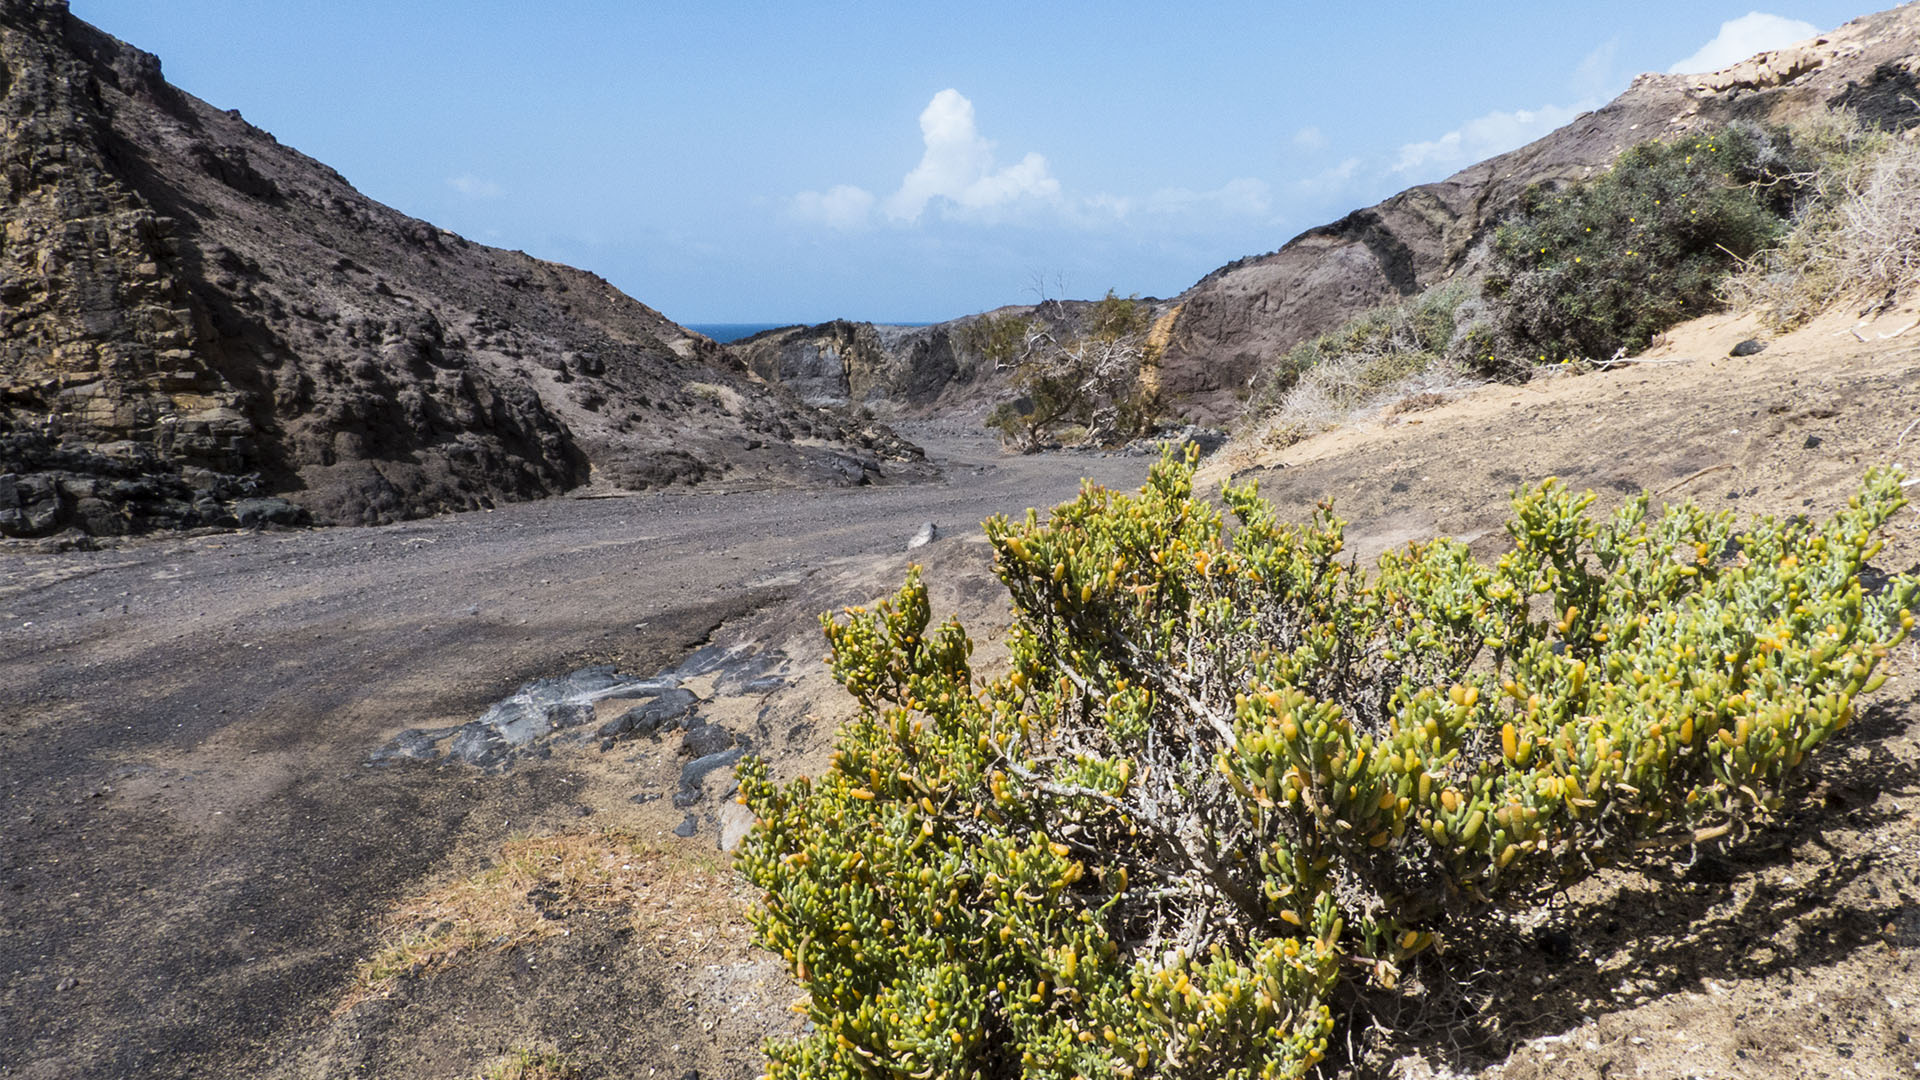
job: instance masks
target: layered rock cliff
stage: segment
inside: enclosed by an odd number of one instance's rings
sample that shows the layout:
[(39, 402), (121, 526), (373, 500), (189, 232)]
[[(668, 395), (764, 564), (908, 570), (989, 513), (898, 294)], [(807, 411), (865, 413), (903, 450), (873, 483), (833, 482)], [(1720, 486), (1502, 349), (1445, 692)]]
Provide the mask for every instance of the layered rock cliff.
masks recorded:
[(363, 197), (342, 176), (243, 121), (167, 84), (158, 60), (70, 16), (63, 0), (0, 0), (0, 355), (0, 535), (40, 535), (73, 525), (94, 533), (263, 519), (369, 523), (554, 494), (584, 485), (630, 489), (731, 477), (761, 482), (848, 483), (869, 480), (918, 453), (887, 433), (826, 413), (756, 379), (726, 352), (586, 272), (470, 242)]
[(1212, 272), (1183, 293), (1160, 370), (1167, 399), (1197, 418), (1219, 420), (1236, 414), (1250, 379), (1259, 369), (1299, 341), (1337, 327), (1369, 307), (1473, 270), (1483, 241), (1529, 185), (1579, 179), (1607, 167), (1620, 152), (1637, 142), (1736, 120), (1782, 123), (1815, 108), (1847, 105), (1868, 121), (1891, 127), (1920, 123), (1920, 4), (1911, 4), (1848, 23), (1833, 32), (1705, 76), (1643, 74), (1616, 100), (1519, 149), (1471, 166), (1440, 182), (1414, 187), (1327, 225), (1307, 231), (1272, 253), (1242, 259)]

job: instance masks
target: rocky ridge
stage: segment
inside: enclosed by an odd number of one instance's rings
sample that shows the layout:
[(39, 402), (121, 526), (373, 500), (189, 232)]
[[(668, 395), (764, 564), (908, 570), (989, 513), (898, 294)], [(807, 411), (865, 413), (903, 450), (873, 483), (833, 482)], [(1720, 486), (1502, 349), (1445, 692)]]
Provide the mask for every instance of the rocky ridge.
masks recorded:
[[(767, 330), (725, 347), (757, 376), (790, 389), (811, 404), (825, 406), (859, 405), (883, 416), (915, 417), (971, 411), (1007, 394), (1006, 377), (969, 337), (972, 326), (986, 319), (1015, 316), (1044, 324), (1060, 337), (1077, 335), (1096, 301), (1050, 299), (1034, 305), (1013, 305), (926, 326), (887, 325), (845, 320)], [(1159, 322), (1173, 309), (1170, 302), (1152, 298), (1138, 299)]]
[[(1848, 22), (1829, 33), (1707, 75), (1643, 74), (1614, 101), (1517, 150), (1483, 161), (1438, 182), (1419, 185), (1296, 237), (1274, 252), (1246, 257), (1216, 269), (1170, 301), (1151, 301), (1163, 352), (1155, 377), (1170, 413), (1212, 424), (1236, 417), (1253, 375), (1300, 340), (1336, 328), (1367, 309), (1479, 268), (1491, 232), (1530, 185), (1560, 183), (1592, 176), (1634, 143), (1737, 120), (1780, 124), (1820, 107), (1844, 106), (1882, 127), (1906, 127), (1920, 118), (1920, 3)], [(843, 321), (767, 332), (730, 347), (759, 375), (794, 387), (811, 401), (866, 404), (886, 414), (912, 415), (1004, 397), (1005, 385), (965, 344), (965, 327), (980, 318), (1007, 313), (1031, 316), (1040, 309), (1020, 305), (925, 327), (895, 328)], [(1055, 302), (1057, 313), (1084, 308), (1086, 301)]]
[(107, 535), (161, 527), (264, 522), (377, 523), (578, 489), (631, 489), (707, 481), (845, 484), (870, 481), (919, 455), (888, 432), (822, 412), (755, 378), (722, 349), (583, 271), (471, 242), (363, 197), (337, 172), (280, 144), (269, 134), (166, 83), (158, 59), (73, 18), (63, 0), (0, 0), (0, 168), (8, 198), (0, 213), (0, 536), (41, 536), (67, 527)]
[(1220, 420), (1236, 414), (1250, 378), (1266, 363), (1303, 339), (1330, 330), (1378, 303), (1403, 297), (1476, 267), (1485, 240), (1531, 184), (1564, 182), (1593, 175), (1634, 143), (1738, 120), (1779, 124), (1823, 106), (1849, 106), (1870, 122), (1901, 127), (1920, 122), (1920, 4), (1909, 4), (1847, 23), (1834, 31), (1707, 75), (1642, 74), (1616, 99), (1524, 147), (1471, 166), (1437, 183), (1419, 185), (1294, 238), (1275, 252), (1241, 259), (1214, 271), (1182, 293), (1161, 368), (1164, 392), (1197, 418)]

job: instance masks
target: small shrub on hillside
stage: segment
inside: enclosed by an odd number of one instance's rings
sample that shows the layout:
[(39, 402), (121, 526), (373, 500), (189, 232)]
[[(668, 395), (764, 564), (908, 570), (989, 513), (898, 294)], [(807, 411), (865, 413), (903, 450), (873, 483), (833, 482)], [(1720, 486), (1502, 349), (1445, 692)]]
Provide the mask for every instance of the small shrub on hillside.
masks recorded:
[(1779, 243), (1751, 258), (1723, 289), (1727, 301), (1736, 306), (1758, 310), (1772, 330), (1785, 330), (1800, 325), (1845, 296), (1878, 302), (1920, 287), (1920, 143), (1862, 125), (1850, 111), (1838, 110), (1816, 114), (1792, 130), (1794, 143), (1812, 162), (1798, 181), (1809, 193)]
[(1078, 336), (1066, 336), (1044, 322), (1008, 316), (979, 320), (968, 336), (1001, 369), (1011, 371), (1010, 385), (1019, 396), (998, 406), (987, 421), (1009, 444), (1023, 450), (1035, 449), (1069, 428), (1079, 428), (1078, 441), (1092, 445), (1108, 445), (1148, 430), (1158, 410), (1142, 374), (1158, 360), (1159, 348), (1150, 342), (1151, 310), (1133, 297), (1120, 297), (1111, 291), (1089, 311)]
[(579, 1064), (550, 1046), (529, 1048), (516, 1048), (492, 1063), (477, 1076), (474, 1080), (579, 1080), (586, 1075)]
[(1517, 214), (1494, 234), (1494, 266), (1484, 286), (1496, 308), (1495, 333), (1461, 358), (1493, 373), (1523, 369), (1530, 364), (1603, 359), (1644, 349), (1654, 333), (1714, 308), (1717, 285), (1737, 264), (1772, 243), (1799, 192), (1792, 179), (1799, 170), (1782, 150), (1782, 140), (1760, 129), (1737, 125), (1708, 134), (1641, 143), (1627, 150), (1606, 173), (1559, 190), (1536, 186), (1525, 194)]
[(1010, 368), (1025, 349), (1032, 324), (1028, 319), (1016, 314), (986, 314), (966, 324), (959, 334), (961, 347), (988, 360), (997, 368)]
[(1395, 303), (1383, 304), (1356, 317), (1339, 329), (1298, 344), (1258, 375), (1236, 436), (1240, 442), (1271, 450), (1284, 448), (1358, 412), (1394, 401), (1456, 385), (1463, 372), (1446, 359), (1450, 343), (1461, 337), (1461, 319), (1484, 306), (1465, 283), (1445, 283)]
[(1433, 287), (1406, 299), (1378, 306), (1357, 316), (1339, 328), (1297, 344), (1257, 375), (1245, 415), (1257, 418), (1285, 408), (1289, 394), (1313, 371), (1324, 369), (1343, 373), (1322, 393), (1345, 410), (1353, 408), (1408, 378), (1433, 366), (1444, 356), (1455, 333), (1455, 311), (1472, 295), (1465, 285), (1451, 284)]
[(1903, 502), (1897, 473), (1873, 472), (1852, 504), (1823, 526), (1760, 519), (1737, 535), (1732, 519), (1683, 504), (1651, 518), (1644, 495), (1598, 521), (1586, 513), (1592, 499), (1549, 481), (1514, 497), (1513, 550), (1489, 566), (1446, 539), (1387, 554), (1370, 575), (1341, 560), (1341, 523), (1324, 508), (1306, 525), (1283, 524), (1250, 487), (1223, 492), (1236, 523), (1193, 495), (1191, 466), (1164, 460), (1135, 497), (1092, 487), (1042, 521), (994, 519), (986, 528), (1017, 611), (1006, 678), (975, 680), (969, 636), (954, 622), (935, 628), (917, 570), (894, 600), (825, 621), (834, 673), (860, 705), (824, 775), (776, 785), (758, 760), (742, 765), (742, 795), (759, 819), (739, 863), (765, 897), (752, 916), (759, 942), (783, 956), (807, 993), (808, 1034), (770, 1045), (771, 1077), (1299, 1077), (1325, 1056), (1343, 981), (1393, 986), (1404, 964), (1497, 900), (1531, 905), (1606, 861), (1648, 856), (1649, 841), (1694, 841), (1745, 828), (1779, 809), (1798, 768), (1848, 722), (1887, 650), (1911, 628), (1916, 582), (1901, 576), (1873, 596), (1859, 582), (1876, 530)]

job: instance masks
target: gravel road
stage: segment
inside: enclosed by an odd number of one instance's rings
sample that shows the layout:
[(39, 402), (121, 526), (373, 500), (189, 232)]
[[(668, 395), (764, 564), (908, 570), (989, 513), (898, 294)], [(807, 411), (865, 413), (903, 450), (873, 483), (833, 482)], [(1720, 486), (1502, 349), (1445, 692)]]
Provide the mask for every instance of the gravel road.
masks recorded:
[(659, 494), (600, 500), (557, 499), (385, 527), (161, 538), (101, 551), (43, 555), (0, 554), (0, 983), (0, 1077), (251, 1075), (271, 1062), (274, 1044), (327, 1008), (386, 907), (432, 871), (480, 820), (500, 828), (570, 797), (563, 761), (481, 784), (458, 770), (368, 768), (366, 753), (400, 728), (465, 721), (522, 681), (601, 659), (654, 668), (670, 663), (728, 618), (780, 600), (787, 586), (822, 567), (898, 551), (926, 520), (948, 533), (974, 530), (985, 516), (1068, 499), (1083, 474), (1115, 487), (1140, 483), (1147, 458), (1052, 455), (1006, 459), (981, 441), (915, 431), (946, 471), (943, 481), (831, 491)]

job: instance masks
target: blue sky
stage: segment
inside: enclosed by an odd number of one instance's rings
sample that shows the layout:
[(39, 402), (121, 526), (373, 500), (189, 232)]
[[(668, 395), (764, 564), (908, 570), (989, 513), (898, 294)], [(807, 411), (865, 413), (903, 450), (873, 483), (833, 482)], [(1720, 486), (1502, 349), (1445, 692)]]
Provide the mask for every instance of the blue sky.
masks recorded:
[(608, 0), (261, 3), (257, 0), (71, 0), (75, 14), (161, 57), (171, 81), (337, 169), (367, 195), (475, 239), (591, 269), (682, 323), (946, 319), (1037, 295), (1175, 294), (1223, 262), (1274, 249), (1300, 231), (1533, 138), (1619, 93), (1638, 71), (1711, 67), (1867, 12), (1822, 0), (1705, 2), (1525, 3), (983, 3), (956, 5), (705, 2), (675, 5)]

